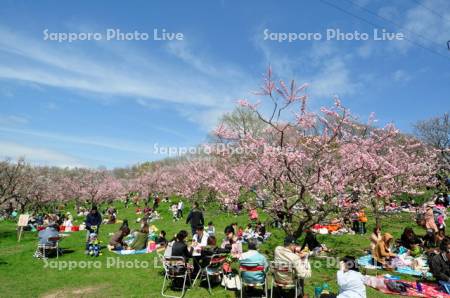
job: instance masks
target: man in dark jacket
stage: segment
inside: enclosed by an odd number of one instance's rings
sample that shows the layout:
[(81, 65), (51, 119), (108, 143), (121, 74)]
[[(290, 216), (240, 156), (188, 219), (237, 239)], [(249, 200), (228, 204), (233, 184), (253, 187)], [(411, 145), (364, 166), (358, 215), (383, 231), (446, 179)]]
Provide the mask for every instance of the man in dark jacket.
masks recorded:
[(443, 282), (450, 283), (450, 242), (449, 238), (445, 238), (441, 243), (440, 248), (440, 253), (432, 257), (430, 263), (430, 270), (437, 281)]
[(204, 226), (204, 217), (202, 212), (199, 208), (199, 206), (197, 202), (195, 202), (187, 218), (186, 223), (186, 224), (190, 223), (191, 227), (192, 234), (193, 236), (196, 232), (197, 227), (200, 225)]
[[(93, 206), (91, 210), (87, 216), (85, 221), (87, 233), (86, 240), (86, 242), (88, 242), (89, 236), (90, 233), (97, 233), (98, 236), (100, 224), (102, 223), (102, 219), (101, 215), (98, 211), (96, 206)], [(86, 245), (86, 247), (88, 247), (88, 243)]]

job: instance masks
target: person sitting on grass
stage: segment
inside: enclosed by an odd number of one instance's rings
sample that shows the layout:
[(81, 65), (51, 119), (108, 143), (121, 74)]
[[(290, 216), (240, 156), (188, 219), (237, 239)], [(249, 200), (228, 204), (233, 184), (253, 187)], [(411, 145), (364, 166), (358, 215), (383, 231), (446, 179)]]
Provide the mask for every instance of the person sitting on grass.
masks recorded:
[(114, 234), (110, 240), (109, 244), (112, 250), (123, 250), (126, 245), (123, 240), (124, 238), (130, 234), (130, 230), (128, 226), (128, 224), (124, 225), (122, 225), (118, 231)]
[(405, 228), (402, 235), (400, 238), (400, 244), (405, 248), (409, 250), (414, 250), (418, 245), (422, 243), (421, 239), (415, 234), (413, 229), (409, 227)]
[(266, 229), (264, 225), (260, 222), (259, 222), (256, 224), (255, 231), (256, 232), (258, 241), (263, 242), (265, 238), (266, 234)]
[(371, 243), (370, 244), (370, 249), (372, 255), (374, 250), (377, 244), (380, 240), (382, 240), (381, 228), (378, 224), (374, 229), (372, 234), (370, 238)]
[(156, 244), (160, 246), (158, 247), (163, 247), (167, 246), (168, 240), (167, 242), (166, 236), (166, 232), (163, 230), (161, 230), (159, 235), (156, 241)]
[(340, 263), (340, 269), (337, 273), (337, 282), (340, 288), (340, 292), (337, 298), (366, 298), (366, 291), (364, 283), (364, 277), (359, 271), (357, 263), (354, 257), (350, 256), (345, 256)]
[(393, 238), (389, 233), (385, 233), (382, 238), (377, 244), (373, 252), (373, 265), (377, 266), (381, 266), (385, 268), (390, 268), (390, 263), (389, 265), (390, 260), (396, 256), (395, 254), (390, 251), (390, 246), (392, 242)]
[(225, 227), (224, 232), (225, 235), (229, 234), (231, 232), (235, 235), (237, 232), (238, 226), (236, 222), (233, 223)]
[(248, 243), (248, 252), (243, 253), (239, 259), (240, 266), (253, 266), (257, 265), (262, 270), (252, 271), (246, 271), (242, 273), (242, 278), (248, 283), (255, 284), (259, 284), (264, 283), (265, 277), (265, 272), (267, 271), (268, 265), (267, 258), (263, 255), (257, 251), (257, 245), (258, 243), (256, 239), (251, 239)]
[(140, 230), (133, 233), (134, 238), (132, 242), (129, 245), (127, 249), (130, 250), (141, 250), (146, 248), (149, 232), (149, 226), (145, 223), (142, 228)]
[(212, 221), (211, 220), (208, 224), (206, 232), (209, 236), (215, 236), (215, 230), (216, 232), (215, 226), (214, 226)]
[(436, 280), (441, 283), (446, 283), (450, 287), (450, 239), (446, 238), (441, 242), (440, 249), (440, 253), (431, 257), (429, 264), (430, 266), (430, 270)]
[(307, 246), (310, 252), (311, 251), (314, 255), (318, 255), (322, 252), (328, 252), (329, 250), (317, 240), (316, 236), (311, 230), (307, 230), (305, 238), (302, 246), (301, 249), (302, 250)]
[(429, 250), (431, 250), (435, 249), (439, 247), (439, 245), (437, 237), (437, 233), (433, 232), (435, 231), (431, 229), (428, 229), (426, 233), (422, 238), (424, 247)]

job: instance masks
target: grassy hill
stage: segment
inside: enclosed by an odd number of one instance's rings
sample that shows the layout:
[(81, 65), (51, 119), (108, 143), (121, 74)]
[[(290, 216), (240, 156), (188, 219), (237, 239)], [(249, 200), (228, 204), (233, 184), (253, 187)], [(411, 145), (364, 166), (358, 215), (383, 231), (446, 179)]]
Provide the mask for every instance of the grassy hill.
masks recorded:
[[(103, 250), (103, 255), (97, 258), (84, 255), (84, 246), (85, 232), (76, 232), (61, 242), (61, 246), (70, 251), (59, 258), (60, 264), (53, 258), (46, 263), (32, 257), (37, 243), (37, 233), (25, 232), (23, 239), (19, 244), (16, 237), (16, 223), (0, 221), (0, 273), (1, 297), (77, 297), (82, 296), (97, 297), (116, 296), (139, 297), (159, 297), (163, 280), (162, 271), (155, 259), (156, 254), (121, 256)], [(334, 256), (354, 255), (359, 257), (369, 245), (368, 235), (346, 235), (340, 236), (320, 235), (318, 239), (334, 250)], [(306, 281), (306, 291), (313, 298), (314, 286), (326, 281), (335, 293), (338, 289), (335, 280), (337, 265), (326, 269), (326, 259), (312, 259), (313, 277)], [(235, 221), (244, 228), (248, 221), (247, 214), (237, 216), (221, 212), (212, 206), (205, 211), (206, 222), (213, 221), (216, 227), (218, 239), (222, 239), (225, 226)], [(413, 226), (420, 235), (425, 231), (417, 227), (409, 214), (399, 214), (383, 219), (383, 231), (391, 232), (397, 239), (405, 226)], [(163, 218), (153, 223), (160, 229), (166, 230), (169, 238), (181, 229), (191, 230), (184, 220), (173, 223), (168, 203), (162, 203), (159, 209)], [(268, 228), (273, 234), (269, 241), (261, 246), (261, 252), (272, 258), (274, 248), (283, 242), (284, 233), (280, 230)], [(117, 203), (118, 219), (128, 219), (132, 228), (138, 228), (136, 221), (135, 207), (123, 208), (123, 204)], [(101, 241), (106, 245), (109, 239), (108, 233), (115, 232), (120, 225), (102, 225), (100, 236)], [(198, 287), (188, 291), (185, 297), (209, 297), (206, 288)], [(213, 291), (214, 297), (236, 297), (235, 293), (216, 285)], [(386, 297), (380, 293), (367, 288), (368, 297)], [(58, 270), (58, 266), (68, 265), (77, 263), (79, 268)], [(369, 220), (368, 231), (372, 230), (374, 223)], [(260, 216), (265, 219), (266, 215), (260, 210)], [(136, 268), (135, 262), (141, 266), (146, 268)], [(404, 279), (412, 279), (405, 275)], [(79, 217), (78, 224), (83, 220)]]

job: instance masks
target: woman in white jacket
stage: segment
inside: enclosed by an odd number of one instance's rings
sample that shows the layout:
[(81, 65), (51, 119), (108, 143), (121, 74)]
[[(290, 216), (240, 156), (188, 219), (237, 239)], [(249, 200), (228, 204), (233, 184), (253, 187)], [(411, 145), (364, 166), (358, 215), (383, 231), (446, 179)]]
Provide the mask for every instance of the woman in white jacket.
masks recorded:
[(343, 258), (340, 264), (340, 269), (337, 273), (337, 282), (339, 286), (340, 290), (338, 298), (366, 298), (366, 291), (364, 283), (364, 277), (359, 271), (356, 261), (354, 257), (347, 256)]

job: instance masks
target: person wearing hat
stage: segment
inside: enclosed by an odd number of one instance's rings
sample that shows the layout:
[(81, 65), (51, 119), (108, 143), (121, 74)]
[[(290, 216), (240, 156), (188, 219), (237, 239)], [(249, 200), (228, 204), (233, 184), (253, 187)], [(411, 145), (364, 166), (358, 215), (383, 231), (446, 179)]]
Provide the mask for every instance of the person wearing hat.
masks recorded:
[[(294, 236), (288, 235), (284, 240), (284, 246), (279, 246), (275, 248), (274, 257), (274, 262), (291, 266), (295, 272), (295, 274), (300, 284), (300, 292), (302, 296), (303, 294), (304, 278), (308, 275), (307, 268), (304, 263), (305, 261), (306, 255), (297, 254), (296, 252), (299, 251), (299, 247)], [(276, 271), (274, 275), (275, 280), (277, 284), (294, 284), (295, 282), (292, 278), (292, 274), (287, 272)]]
[(424, 218), (425, 220), (425, 225), (426, 229), (431, 229), (435, 232), (439, 231), (438, 230), (438, 228), (436, 224), (433, 210), (434, 204), (429, 204), (426, 206), (426, 210)]
[(373, 252), (374, 265), (378, 266), (389, 267), (388, 265), (388, 261), (392, 258), (396, 256), (395, 254), (390, 251), (390, 246), (394, 237), (390, 233), (385, 233), (382, 238), (382, 240), (378, 242)]

